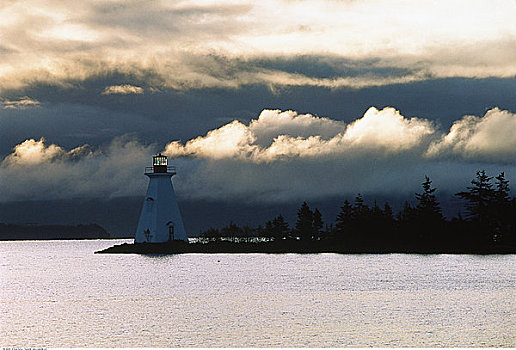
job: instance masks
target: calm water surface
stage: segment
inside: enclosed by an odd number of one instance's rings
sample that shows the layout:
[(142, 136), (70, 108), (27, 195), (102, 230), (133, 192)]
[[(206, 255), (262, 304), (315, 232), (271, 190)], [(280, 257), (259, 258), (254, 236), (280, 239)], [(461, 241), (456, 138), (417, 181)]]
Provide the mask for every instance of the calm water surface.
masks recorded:
[(516, 255), (494, 256), (444, 255), (348, 255), (326, 254), (305, 255), (229, 254), (194, 254), (169, 256), (115, 255), (96, 255), (92, 252), (122, 241), (25, 241), (21, 242), (0, 242), (0, 346), (93, 347), (247, 347), (442, 346), (480, 347), (487, 346), (516, 347)]

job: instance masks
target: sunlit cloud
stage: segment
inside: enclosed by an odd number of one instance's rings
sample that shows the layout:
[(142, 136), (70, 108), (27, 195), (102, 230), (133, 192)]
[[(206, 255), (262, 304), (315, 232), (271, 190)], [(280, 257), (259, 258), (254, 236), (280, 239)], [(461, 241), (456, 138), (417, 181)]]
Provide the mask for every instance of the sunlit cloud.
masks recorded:
[(23, 109), (40, 106), (40, 102), (26, 96), (16, 100), (4, 99), (0, 99), (0, 108), (5, 109)]
[(93, 150), (87, 145), (82, 145), (68, 151), (56, 144), (47, 144), (43, 138), (39, 140), (29, 139), (16, 146), (11, 154), (4, 158), (0, 166), (0, 187), (4, 201), (13, 200), (25, 200), (69, 198), (80, 197), (113, 197), (138, 194), (143, 191), (145, 182), (141, 173), (154, 151), (154, 146), (145, 146), (134, 140), (127, 138), (116, 138), (106, 147)]
[(106, 87), (102, 93), (104, 95), (119, 94), (123, 95), (132, 94), (143, 94), (144, 91), (142, 87), (134, 86), (129, 84), (126, 84), (122, 85), (118, 85), (110, 86)]
[[(407, 83), (435, 78), (457, 77), (476, 78), (516, 76), (516, 28), (512, 25), (516, 3), (510, 0), (480, 1), (464, 5), (463, 1), (450, 1), (439, 3), (432, 1), (396, 2), (376, 0), (368, 1), (235, 1), (136, 2), (86, 1), (79, 3), (33, 0), (21, 2), (3, 2), (0, 6), (2, 40), (0, 48), (0, 90), (19, 89), (38, 83), (68, 86), (92, 77), (102, 77), (114, 73), (133, 78), (127, 85), (140, 85), (143, 89), (164, 88), (183, 89), (213, 87), (236, 88), (245, 85), (264, 84), (273, 88), (279, 86), (312, 86), (332, 88), (359, 88)], [(320, 61), (304, 65), (293, 71), (286, 66), (275, 64), (301, 56), (319, 57)], [(314, 66), (332, 67), (332, 75), (323, 77), (314, 75), (310, 68)]]
[(343, 122), (307, 115), (300, 115), (292, 111), (282, 112), (278, 110), (264, 110), (256, 120), (252, 120), (248, 126), (236, 121), (210, 132), (206, 135), (189, 141), (183, 145), (176, 141), (167, 145), (165, 153), (171, 157), (184, 156), (215, 159), (228, 158), (237, 158), (257, 162), (268, 162), (284, 158), (325, 157), (329, 156), (352, 157), (357, 153), (372, 152), (395, 153), (416, 147), (435, 131), (432, 123), (427, 120), (414, 118), (406, 119), (395, 108), (386, 108), (380, 111), (372, 106), (361, 118), (346, 126)]
[(449, 156), (460, 157), (473, 160), (481, 160), (491, 162), (495, 162), (516, 163), (516, 114), (495, 108), (486, 112), (483, 117), (471, 116), (466, 116), (452, 124), (448, 134), (442, 136), (440, 140), (431, 144), (426, 154), (430, 157)]
[[(352, 195), (358, 192), (391, 193), (412, 195), (424, 175), (430, 176), (443, 191), (454, 191), (467, 184), (473, 173), (481, 167), (491, 172), (505, 171), (509, 179), (516, 174), (516, 159), (513, 151), (516, 146), (516, 114), (496, 108), (490, 110), (482, 117), (466, 116), (454, 123), (448, 132), (440, 131), (436, 125), (425, 118), (407, 117), (391, 106), (380, 110), (371, 106), (361, 117), (348, 124), (330, 118), (298, 113), (294, 111), (263, 110), (257, 118), (245, 124), (236, 120), (183, 143), (178, 141), (169, 142), (162, 151), (179, 170), (174, 180), (178, 195), (183, 198), (245, 199), (251, 201), (277, 201), (305, 199), (341, 195)], [(0, 189), (4, 200), (86, 197), (108, 197), (143, 194), (146, 180), (142, 173), (151, 160), (151, 156), (161, 149), (156, 145), (144, 145), (129, 137), (121, 137), (102, 147), (79, 146), (69, 150), (41, 139), (28, 139), (16, 145), (0, 164)]]
[(2, 164), (9, 166), (20, 165), (35, 165), (51, 161), (66, 154), (65, 150), (59, 146), (52, 144), (48, 146), (45, 145), (45, 139), (41, 138), (40, 140), (29, 139), (20, 144), (15, 146), (13, 152), (5, 158)]

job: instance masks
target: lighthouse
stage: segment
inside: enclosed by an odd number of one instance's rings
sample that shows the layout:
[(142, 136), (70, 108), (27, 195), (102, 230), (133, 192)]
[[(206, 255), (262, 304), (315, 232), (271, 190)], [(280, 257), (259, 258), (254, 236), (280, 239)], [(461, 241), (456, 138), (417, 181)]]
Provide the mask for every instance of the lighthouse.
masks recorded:
[(172, 176), (176, 174), (175, 167), (168, 166), (167, 157), (161, 153), (153, 157), (153, 167), (145, 167), (145, 174), (150, 180), (142, 208), (138, 225), (135, 237), (135, 243), (160, 243), (178, 240), (187, 241), (187, 237), (176, 198), (171, 180)]

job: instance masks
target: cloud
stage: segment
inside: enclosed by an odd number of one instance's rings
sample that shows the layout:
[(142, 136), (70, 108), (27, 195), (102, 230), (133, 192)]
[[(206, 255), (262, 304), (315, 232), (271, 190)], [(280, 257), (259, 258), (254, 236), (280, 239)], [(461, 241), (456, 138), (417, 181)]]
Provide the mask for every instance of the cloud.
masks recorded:
[(3, 201), (16, 200), (27, 200), (87, 197), (114, 197), (144, 193), (145, 180), (142, 174), (144, 167), (148, 162), (154, 152), (155, 146), (145, 146), (136, 141), (126, 137), (115, 138), (107, 147), (93, 150), (89, 145), (82, 145), (67, 151), (63, 148), (54, 144), (47, 145), (43, 138), (39, 140), (29, 139), (16, 146), (11, 154), (4, 158), (0, 166), (0, 188), (2, 192)]
[[(466, 6), (460, 0), (437, 4), (431, 0), (414, 2), (368, 1), (249, 1), (235, 2), (222, 0), (208, 3), (198, 1), (178, 2), (115, 2), (104, 0), (75, 4), (54, 0), (33, 0), (29, 2), (3, 2), (0, 6), (2, 45), (0, 49), (0, 92), (16, 89), (21, 90), (35, 83), (72, 87), (91, 77), (103, 77), (122, 74), (129, 78), (126, 84), (146, 88), (161, 88), (186, 89), (212, 87), (234, 88), (258, 84), (274, 87), (293, 86), (313, 86), (331, 88), (360, 88), (412, 82), (435, 78), (456, 77), (480, 78), (491, 77), (515, 77), (516, 64), (512, 54), (516, 47), (516, 29), (511, 25), (516, 7), (514, 1), (477, 2)], [(315, 57), (311, 64), (296, 65), (296, 57)]]
[(65, 149), (53, 144), (47, 147), (44, 143), (44, 138), (41, 138), (38, 142), (33, 139), (29, 139), (14, 147), (14, 152), (5, 158), (3, 164), (4, 162), (7, 166), (24, 165), (35, 165), (51, 161), (66, 155)]
[(165, 153), (172, 157), (185, 156), (214, 159), (233, 158), (258, 162), (268, 162), (286, 158), (332, 157), (336, 155), (340, 157), (352, 157), (357, 153), (371, 152), (396, 153), (416, 147), (424, 141), (425, 137), (434, 133), (433, 124), (429, 121), (415, 118), (407, 119), (393, 108), (378, 109), (371, 107), (361, 118), (346, 126), (345, 123), (325, 118), (316, 117), (308, 114), (300, 115), (293, 111), (263, 110), (257, 120), (252, 120), (248, 126), (236, 121), (211, 131), (205, 136), (188, 141), (183, 145), (177, 141), (166, 145)]
[(482, 117), (468, 115), (453, 123), (448, 134), (442, 136), (440, 140), (432, 143), (427, 151), (426, 155), (430, 157), (449, 156), (454, 156), (472, 160), (480, 160), (490, 162), (516, 163), (516, 114), (495, 108), (490, 110)]
[(2, 99), (0, 101), (0, 107), (3, 109), (25, 109), (33, 107), (37, 107), (40, 106), (40, 102), (36, 100), (30, 98), (26, 96), (25, 96), (16, 100)]
[(102, 93), (104, 95), (119, 94), (123, 95), (132, 94), (143, 94), (144, 91), (142, 87), (134, 86), (129, 84), (125, 84), (123, 85), (115, 85), (106, 87)]
[[(509, 179), (516, 174), (516, 160), (513, 154), (516, 133), (515, 114), (497, 108), (487, 111), (483, 117), (467, 116), (455, 122), (448, 132), (443, 133), (428, 119), (404, 116), (392, 106), (381, 109), (371, 107), (359, 118), (348, 124), (330, 118), (298, 113), (294, 111), (263, 110), (257, 118), (246, 123), (235, 120), (184, 143), (178, 141), (168, 142), (163, 151), (178, 170), (174, 182), (179, 198), (215, 198), (219, 200), (238, 200), (263, 202), (297, 200), (353, 195), (359, 192), (413, 196), (424, 176), (429, 175), (440, 190), (452, 192), (462, 189), (478, 169), (483, 168), (492, 173), (505, 171)], [(10, 154), (5, 157), (0, 166), (0, 189), (4, 200), (69, 198), (78, 197), (109, 197), (144, 194), (146, 181), (141, 171), (151, 162), (151, 156), (161, 149), (156, 145), (144, 145), (129, 136), (116, 138), (104, 147), (79, 146), (68, 150), (56, 144), (47, 144), (45, 139), (28, 139), (15, 146)]]

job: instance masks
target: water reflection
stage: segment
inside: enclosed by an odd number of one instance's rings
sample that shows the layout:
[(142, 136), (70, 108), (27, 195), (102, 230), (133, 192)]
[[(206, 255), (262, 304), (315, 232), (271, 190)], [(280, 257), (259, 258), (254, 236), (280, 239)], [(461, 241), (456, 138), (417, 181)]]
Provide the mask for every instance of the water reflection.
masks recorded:
[(53, 242), (0, 242), (0, 327), (5, 346), (98, 347), (248, 347), (437, 346), (516, 346), (515, 256), (419, 255), (392, 255), (200, 254), (166, 256), (130, 255), (94, 255), (94, 251), (113, 245), (112, 241), (57, 241)]

